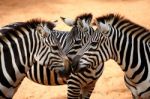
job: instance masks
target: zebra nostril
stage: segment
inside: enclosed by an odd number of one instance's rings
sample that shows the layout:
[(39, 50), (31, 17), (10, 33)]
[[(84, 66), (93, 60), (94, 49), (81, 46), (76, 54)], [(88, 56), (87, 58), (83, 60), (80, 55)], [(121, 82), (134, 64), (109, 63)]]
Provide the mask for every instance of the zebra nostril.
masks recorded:
[(63, 77), (68, 78), (70, 74), (70, 71), (66, 71), (66, 69), (64, 68), (62, 68), (56, 71), (61, 77)]
[(65, 58), (64, 61), (64, 66), (67, 67), (69, 66), (70, 62), (68, 58)]
[(64, 68), (66, 72), (70, 72), (71, 66), (69, 66), (73, 63), (68, 59), (70, 58), (65, 58), (64, 61)]

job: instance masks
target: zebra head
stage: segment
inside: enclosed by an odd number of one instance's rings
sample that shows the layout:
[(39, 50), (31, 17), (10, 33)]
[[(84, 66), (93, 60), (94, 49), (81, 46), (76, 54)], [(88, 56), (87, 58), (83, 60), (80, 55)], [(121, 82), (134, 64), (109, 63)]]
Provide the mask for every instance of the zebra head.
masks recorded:
[[(65, 52), (69, 58), (69, 59), (73, 61), (73, 60), (76, 55), (76, 54), (82, 47), (83, 46), (85, 45), (89, 38), (94, 32), (94, 30), (92, 26), (91, 25), (92, 17), (93, 17), (91, 13), (87, 13), (80, 15), (75, 18), (75, 20), (72, 20), (68, 18), (61, 17), (61, 18), (65, 24), (66, 23), (69, 26), (73, 27), (72, 28), (69, 34), (69, 35), (66, 40), (66, 45), (64, 49)], [(76, 69), (76, 64), (72, 64), (71, 67), (73, 70)]]
[(35, 60), (39, 62), (39, 64), (49, 66), (49, 67), (51, 70), (57, 68), (59, 72), (59, 68), (61, 70), (68, 70), (69, 68), (69, 60), (67, 56), (65, 54), (60, 47), (60, 45), (58, 39), (56, 37), (55, 33), (52, 32), (54, 27), (56, 26), (52, 23), (50, 23), (44, 22), (46, 23), (42, 23), (37, 26), (36, 31), (39, 34), (40, 40), (42, 44), (40, 47), (40, 48), (37, 55), (35, 56)]
[(92, 20), (92, 14), (88, 13), (90, 14), (83, 14), (79, 16), (77, 16), (75, 20), (72, 20), (68, 18), (61, 17), (61, 18), (65, 24), (66, 23), (69, 26), (73, 27), (72, 28), (69, 34), (69, 35), (66, 40), (66, 48), (65, 46), (64, 50), (67, 54), (67, 55), (71, 57), (71, 59), (73, 58), (76, 53), (87, 41), (89, 37), (92, 33), (93, 31), (94, 33), (94, 29), (90, 26), (90, 24)]
[[(81, 30), (84, 34), (81, 34), (85, 36), (85, 35), (93, 33), (91, 32), (95, 30), (90, 26), (92, 20), (92, 16), (93, 17), (91, 13), (84, 13), (86, 14), (82, 14), (76, 17), (75, 20), (70, 19), (68, 18), (60, 17), (65, 24), (72, 27), (72, 29), (70, 30), (78, 30), (78, 31), (75, 32), (77, 33), (75, 34), (79, 34), (80, 33)], [(79, 32), (79, 33), (78, 32), (79, 30)]]
[(75, 64), (76, 65), (74, 71), (77, 72), (83, 71), (86, 68), (98, 68), (96, 67), (102, 64), (112, 56), (112, 51), (110, 50), (112, 46), (111, 47), (110, 38), (110, 29), (109, 25), (97, 20), (95, 20), (95, 24), (97, 25), (97, 29), (95, 31), (89, 39), (87, 43), (82, 47), (81, 51), (78, 52), (76, 56), (77, 57), (74, 57), (72, 64)]

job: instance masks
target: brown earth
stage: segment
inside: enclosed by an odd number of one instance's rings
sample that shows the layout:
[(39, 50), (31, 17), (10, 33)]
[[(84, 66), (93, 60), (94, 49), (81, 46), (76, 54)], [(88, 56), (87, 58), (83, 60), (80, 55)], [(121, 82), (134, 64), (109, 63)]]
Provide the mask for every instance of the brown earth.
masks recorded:
[[(70, 28), (66, 26), (60, 21), (59, 17), (61, 16), (73, 18), (78, 15), (82, 13), (89, 12), (93, 13), (94, 17), (100, 16), (109, 13), (118, 13), (130, 19), (135, 22), (144, 26), (148, 28), (150, 28), (150, 1), (148, 0), (23, 0), (1, 0), (0, 3), (0, 26), (2, 26), (13, 22), (20, 21), (24, 21), (28, 20), (32, 18), (40, 18), (53, 21), (57, 19), (59, 20), (57, 28), (63, 30), (69, 30)], [(123, 79), (123, 73), (120, 68), (114, 61), (110, 60), (111, 61), (106, 62), (104, 72), (102, 76), (98, 81), (96, 85), (95, 89), (91, 97), (91, 99), (101, 99), (99, 98), (108, 99), (131, 99), (131, 95), (129, 91), (125, 86)], [(45, 86), (34, 83), (26, 78), (25, 78), (23, 82), (15, 95), (13, 99), (66, 99), (67, 87), (66, 85), (60, 86)]]

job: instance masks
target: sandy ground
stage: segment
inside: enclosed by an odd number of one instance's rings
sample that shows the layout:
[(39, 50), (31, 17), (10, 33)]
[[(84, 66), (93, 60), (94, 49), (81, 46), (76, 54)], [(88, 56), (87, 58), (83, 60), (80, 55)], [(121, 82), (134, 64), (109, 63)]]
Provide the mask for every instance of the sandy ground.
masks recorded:
[[(60, 20), (59, 17), (61, 16), (73, 18), (78, 15), (82, 13), (89, 12), (93, 13), (94, 17), (95, 17), (109, 13), (118, 13), (125, 16), (130, 19), (137, 23), (138, 23), (148, 28), (150, 28), (150, 1), (148, 0), (23, 0), (0, 0), (0, 26), (2, 26), (13, 22), (20, 21), (24, 21), (28, 20), (32, 18), (40, 18), (53, 21), (57, 19)], [(123, 79), (123, 73), (120, 68), (114, 61), (110, 60), (111, 61), (106, 62), (104, 72), (102, 76), (98, 81), (96, 85), (95, 89), (91, 97), (91, 99), (101, 99), (99, 98), (108, 99), (131, 99), (131, 95), (128, 89), (125, 87)], [(45, 86), (34, 83), (26, 78), (25, 78), (13, 99), (66, 99), (67, 87), (66, 85), (60, 86)], [(63, 30), (69, 30), (70, 28), (64, 25), (63, 22), (59, 21), (58, 23), (58, 27), (56, 28)]]

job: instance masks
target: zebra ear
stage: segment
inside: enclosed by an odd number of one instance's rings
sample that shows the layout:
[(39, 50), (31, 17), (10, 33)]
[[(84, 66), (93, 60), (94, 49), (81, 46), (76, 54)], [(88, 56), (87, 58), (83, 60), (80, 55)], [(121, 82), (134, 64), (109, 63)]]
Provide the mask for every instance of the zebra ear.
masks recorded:
[(104, 33), (108, 32), (109, 30), (109, 25), (107, 24), (105, 24), (101, 22), (99, 22), (99, 26), (101, 27), (101, 31)]
[(105, 33), (109, 31), (109, 25), (107, 24), (105, 24), (101, 22), (95, 21), (95, 23), (99, 30), (103, 33)]
[(75, 21), (71, 19), (62, 17), (60, 17), (63, 22), (67, 25), (72, 27), (74, 25)]
[(81, 20), (79, 17), (77, 20), (77, 25), (80, 27), (86, 29), (84, 28), (88, 29), (89, 27), (89, 23), (84, 20)]
[(38, 25), (36, 29), (38, 34), (42, 36), (41, 37), (45, 38), (46, 37), (48, 36), (48, 32), (43, 28), (45, 27), (43, 27), (39, 25)]

